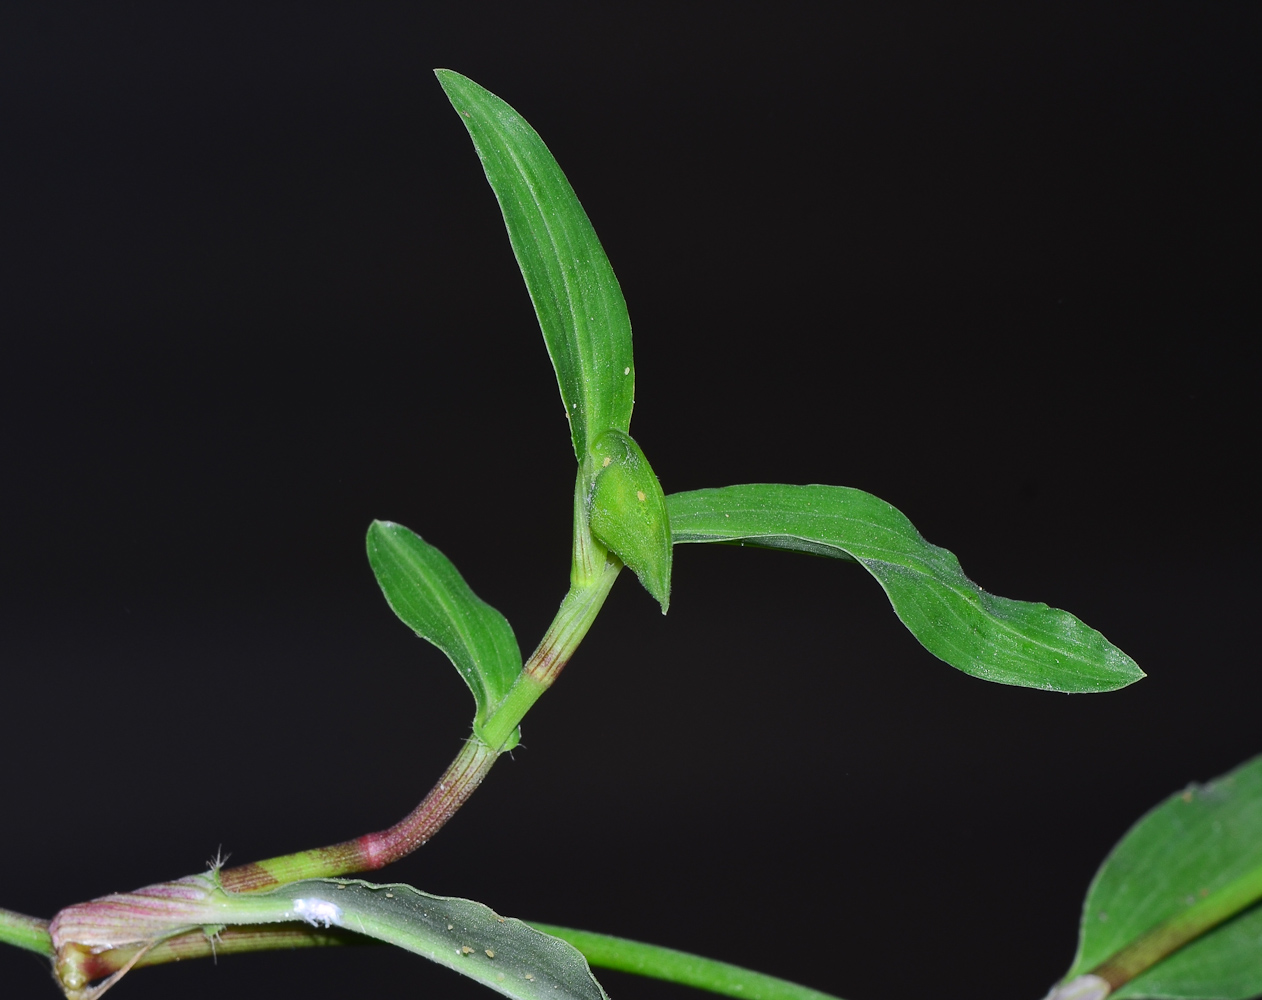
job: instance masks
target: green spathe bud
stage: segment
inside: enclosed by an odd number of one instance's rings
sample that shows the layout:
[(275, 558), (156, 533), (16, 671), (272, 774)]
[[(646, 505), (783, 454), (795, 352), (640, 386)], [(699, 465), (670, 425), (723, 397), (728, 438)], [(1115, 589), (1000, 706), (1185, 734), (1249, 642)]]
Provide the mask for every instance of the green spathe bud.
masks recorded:
[(586, 498), (591, 533), (634, 571), (646, 589), (660, 603), (664, 615), (668, 609), (672, 558), (672, 542), (664, 495), (660, 484), (642, 451), (630, 436), (619, 430), (608, 430), (596, 439), (590, 450), (591, 484)]

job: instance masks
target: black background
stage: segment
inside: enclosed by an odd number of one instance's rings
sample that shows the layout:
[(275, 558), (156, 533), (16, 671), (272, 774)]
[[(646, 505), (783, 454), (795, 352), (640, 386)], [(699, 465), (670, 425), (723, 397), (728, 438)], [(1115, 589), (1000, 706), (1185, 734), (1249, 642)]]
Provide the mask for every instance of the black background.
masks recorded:
[[(507, 99), (541, 131), (581, 196), (622, 282), (637, 334), (638, 406), (632, 427), (668, 491), (748, 481), (843, 483), (886, 497), (991, 591), (1068, 608), (1132, 653), (1150, 677), (1119, 694), (1070, 697), (984, 684), (933, 660), (895, 620), (878, 586), (856, 566), (779, 553), (684, 547), (666, 620), (628, 574), (561, 682), (526, 720), (525, 741), (435, 842), (379, 876), (484, 901), (501, 912), (627, 935), (750, 965), (848, 997), (1039, 997), (1072, 959), (1080, 900), (1097, 863), (1140, 813), (1189, 781), (1211, 779), (1260, 751), (1253, 430), (1258, 281), (1258, 6), (1156, 3), (974, 9), (928, 4), (573, 4), (21, 4), (0, 13), (2, 343), (0, 347), (0, 665), (4, 680), (0, 905), (48, 917), (66, 903), (198, 870), (220, 845), (242, 862), (386, 827), (413, 806), (460, 746), (473, 706), (455, 671), (390, 615), (366, 566), (361, 536), (373, 516), (405, 522), (444, 550), (531, 650), (566, 588), (573, 459), (555, 383), (494, 202), (465, 133), (429, 70), (457, 68)], [(450, 973), (386, 948), (226, 958), (134, 973), (121, 987), (131, 998), (483, 994)], [(42, 959), (4, 950), (5, 996), (55, 996)], [(682, 988), (602, 974), (615, 998), (686, 995)]]

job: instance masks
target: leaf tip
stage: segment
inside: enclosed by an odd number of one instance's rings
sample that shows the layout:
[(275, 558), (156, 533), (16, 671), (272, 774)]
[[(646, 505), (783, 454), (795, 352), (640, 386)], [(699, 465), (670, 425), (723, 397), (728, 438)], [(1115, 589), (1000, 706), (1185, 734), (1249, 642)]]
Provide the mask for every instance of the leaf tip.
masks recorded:
[(1131, 657), (1116, 647), (1111, 647), (1116, 651), (1115, 668), (1117, 676), (1115, 682), (1106, 690), (1120, 690), (1146, 678), (1147, 674)]
[(654, 573), (654, 567), (647, 567), (643, 573), (637, 571), (637, 576), (648, 593), (659, 604), (661, 612), (664, 616), (668, 613), (671, 586), (670, 575), (670, 566), (666, 565), (664, 573)]

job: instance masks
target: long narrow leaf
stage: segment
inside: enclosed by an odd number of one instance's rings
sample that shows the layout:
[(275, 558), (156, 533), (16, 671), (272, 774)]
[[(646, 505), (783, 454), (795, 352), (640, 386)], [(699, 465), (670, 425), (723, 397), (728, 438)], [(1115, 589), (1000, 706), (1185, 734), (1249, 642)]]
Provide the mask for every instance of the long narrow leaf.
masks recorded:
[(608, 429), (628, 431), (634, 399), (634, 370), (630, 322), (621, 288), (586, 213), (557, 162), (533, 128), (506, 102), (457, 72), (441, 69), (434, 72), (467, 129), (502, 211), (509, 238), (531, 298), (556, 372), (577, 458), (581, 462), (593, 440)]
[(201, 927), (210, 935), (220, 928), (302, 922), (321, 928), (340, 928), (406, 949), (478, 981), (507, 996), (524, 1000), (608, 1000), (581, 953), (568, 943), (534, 929), (520, 920), (501, 917), (485, 905), (464, 899), (435, 896), (402, 884), (379, 885), (355, 879), (314, 879), (290, 883), (269, 892), (233, 893), (222, 890), (213, 871), (67, 907), (55, 917), (50, 929), (64, 983), (105, 951), (155, 945)]
[(406, 625), (447, 654), (472, 692), (476, 701), (475, 730), (479, 730), (496, 703), (506, 694), (522, 667), (522, 657), (513, 630), (503, 615), (477, 597), (445, 555), (404, 526), (384, 521), (374, 521), (367, 534), (368, 559), (389, 605)]
[(666, 497), (673, 542), (733, 542), (797, 550), (858, 561), (882, 584), (899, 618), (930, 652), (966, 673), (994, 682), (1068, 692), (1110, 691), (1127, 685), (1144, 676), (1132, 659), (1074, 616), (1043, 604), (1017, 601), (991, 595), (965, 576), (955, 555), (926, 542), (903, 514), (886, 502), (859, 490), (841, 487), (752, 484), (674, 494)]
[[(1117, 981), (1116, 969), (1156, 961), (1111, 995), (1115, 998), (1187, 998), (1191, 1000), (1242, 1000), (1262, 995), (1262, 906), (1247, 907), (1262, 894), (1262, 756), (1205, 785), (1193, 785), (1167, 799), (1138, 821), (1109, 854), (1093, 881), (1084, 904), (1078, 952), (1067, 979), (1094, 971)], [(1192, 941), (1165, 957), (1176, 939), (1200, 932)]]

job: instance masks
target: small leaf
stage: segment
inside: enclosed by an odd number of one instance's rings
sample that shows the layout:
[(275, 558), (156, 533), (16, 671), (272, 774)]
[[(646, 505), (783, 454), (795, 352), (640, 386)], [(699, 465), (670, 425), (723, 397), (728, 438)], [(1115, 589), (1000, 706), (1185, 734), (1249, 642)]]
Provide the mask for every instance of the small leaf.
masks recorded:
[[(1262, 756), (1205, 785), (1193, 785), (1173, 795), (1140, 819), (1113, 849), (1094, 878), (1084, 904), (1078, 953), (1067, 978), (1091, 971), (1159, 925), (1168, 925), (1214, 907), (1214, 901), (1234, 896), (1238, 905), (1262, 892)], [(1258, 942), (1262, 940), (1262, 907), (1254, 906), (1227, 922), (1219, 923), (1110, 994), (1114, 998), (1196, 998), (1200, 1000), (1242, 1000), (1262, 994), (1262, 966)]]
[(595, 441), (590, 452), (594, 465), (593, 482), (588, 499), (588, 518), (592, 534), (634, 571), (646, 589), (661, 605), (664, 615), (668, 610), (673, 550), (665, 498), (659, 482), (638, 444), (623, 431), (609, 430)]
[(592, 442), (607, 429), (628, 430), (634, 401), (634, 371), (630, 322), (623, 294), (606, 255), (585, 212), (555, 158), (529, 124), (501, 99), (459, 73), (439, 68), (435, 74), (468, 131), (502, 211), (511, 244), (536, 312), (556, 374), (570, 427), (576, 457), (581, 463)]
[(506, 694), (522, 668), (522, 657), (513, 630), (503, 615), (475, 595), (453, 565), (440, 551), (404, 526), (387, 521), (374, 521), (367, 534), (368, 559), (389, 605), (404, 623), (447, 655), (469, 687), (476, 701), (475, 732), (479, 732), (497, 703)]
[(666, 499), (674, 542), (737, 542), (857, 560), (880, 582), (900, 619), (930, 652), (965, 672), (994, 682), (1068, 692), (1095, 692), (1119, 689), (1145, 676), (1132, 659), (1074, 616), (1043, 604), (1010, 600), (987, 593), (965, 576), (956, 557), (947, 550), (927, 543), (903, 514), (886, 502), (861, 491), (844, 487), (754, 484), (673, 494)]

